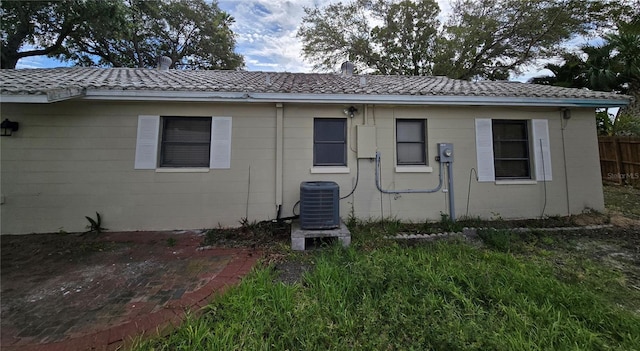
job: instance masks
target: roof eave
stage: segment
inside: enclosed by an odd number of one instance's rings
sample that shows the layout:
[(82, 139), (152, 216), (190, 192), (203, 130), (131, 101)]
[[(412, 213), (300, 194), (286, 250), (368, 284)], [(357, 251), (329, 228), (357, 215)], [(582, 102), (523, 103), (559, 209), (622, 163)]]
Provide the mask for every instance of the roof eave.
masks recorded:
[(49, 103), (52, 101), (49, 101), (46, 94), (2, 94), (0, 97), (0, 103), (34, 103), (38, 104), (43, 103)]
[(86, 91), (82, 88), (64, 88), (62, 89), (52, 89), (44, 91), (40, 91), (35, 93), (2, 94), (0, 94), (0, 103), (52, 103), (67, 100), (84, 96)]
[(585, 98), (560, 98), (526, 97), (474, 96), (408, 95), (376, 95), (354, 94), (323, 94), (301, 93), (268, 93), (234, 92), (182, 91), (125, 90), (124, 90), (87, 90), (84, 99), (97, 100), (152, 101), (220, 102), (242, 102), (265, 103), (277, 102), (308, 103), (336, 103), (351, 104), (355, 103), (372, 104), (419, 105), (454, 105), (511, 106), (530, 106), (595, 107), (619, 107), (629, 104), (629, 99)]

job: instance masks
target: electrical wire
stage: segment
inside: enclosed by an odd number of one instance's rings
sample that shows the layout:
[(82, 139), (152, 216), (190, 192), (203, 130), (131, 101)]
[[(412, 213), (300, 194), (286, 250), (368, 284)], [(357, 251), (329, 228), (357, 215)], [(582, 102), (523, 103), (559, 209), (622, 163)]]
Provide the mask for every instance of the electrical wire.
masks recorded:
[(292, 210), (292, 212), (294, 216), (299, 216), (299, 214), (296, 214), (295, 211), (296, 205), (297, 207), (300, 203), (300, 201), (298, 201), (293, 205)]
[(356, 162), (356, 181), (350, 193), (342, 197), (340, 197), (340, 201), (341, 200), (345, 199), (351, 196), (355, 191), (358, 185), (359, 179), (359, 160), (357, 157)]

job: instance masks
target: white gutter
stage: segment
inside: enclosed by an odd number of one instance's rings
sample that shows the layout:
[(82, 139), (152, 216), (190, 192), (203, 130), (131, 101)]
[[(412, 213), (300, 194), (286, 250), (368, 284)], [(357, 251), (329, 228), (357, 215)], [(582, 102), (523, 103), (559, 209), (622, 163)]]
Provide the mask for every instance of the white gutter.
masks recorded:
[(305, 103), (328, 104), (379, 104), (412, 105), (507, 106), (571, 107), (619, 107), (629, 104), (630, 99), (584, 98), (559, 98), (483, 96), (399, 95), (336, 94), (288, 93), (254, 93), (232, 92), (188, 91), (123, 90), (103, 89), (94, 89), (83, 91), (72, 89), (74, 91), (51, 91), (46, 94), (0, 95), (0, 103), (49, 103), (74, 98), (85, 100), (118, 101), (138, 101), (223, 102), (270, 103)]
[(35, 95), (31, 94), (27, 95), (6, 95), (2, 94), (4, 95), (0, 95), (0, 103), (37, 103), (35, 104), (44, 103), (50, 103), (50, 102), (47, 96), (43, 94)]
[(72, 88), (53, 89), (32, 94), (0, 94), (0, 103), (52, 103), (85, 96), (85, 89), (72, 87)]
[(301, 93), (258, 93), (228, 92), (186, 91), (115, 90), (88, 90), (83, 99), (88, 100), (151, 101), (221, 102), (276, 103), (304, 103), (337, 104), (350, 104), (354, 103), (369, 104), (424, 105), (452, 105), (511, 106), (596, 107), (617, 107), (629, 104), (629, 99), (583, 98), (500, 97), (490, 96), (451, 96), (429, 95), (377, 95), (355, 94), (323, 94)]

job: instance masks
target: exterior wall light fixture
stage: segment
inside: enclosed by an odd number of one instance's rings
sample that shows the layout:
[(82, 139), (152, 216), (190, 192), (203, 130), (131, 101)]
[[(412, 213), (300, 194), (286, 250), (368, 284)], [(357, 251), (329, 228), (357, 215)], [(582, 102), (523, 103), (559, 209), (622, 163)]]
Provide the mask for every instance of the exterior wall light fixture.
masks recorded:
[(19, 127), (19, 123), (17, 122), (13, 122), (7, 119), (6, 119), (0, 123), (0, 129), (2, 129), (2, 134), (0, 134), (0, 136), (11, 136), (13, 132), (18, 131)]
[(358, 113), (358, 109), (356, 107), (352, 106), (348, 107), (343, 110), (344, 114), (352, 118)]

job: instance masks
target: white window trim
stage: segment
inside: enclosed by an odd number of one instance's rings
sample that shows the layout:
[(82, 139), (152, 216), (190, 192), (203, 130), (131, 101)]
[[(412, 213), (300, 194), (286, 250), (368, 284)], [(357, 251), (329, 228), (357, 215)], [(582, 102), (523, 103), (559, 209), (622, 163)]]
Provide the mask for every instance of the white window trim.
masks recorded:
[(497, 185), (535, 185), (539, 182), (535, 180), (521, 179), (516, 179), (512, 180), (496, 180), (495, 183)]
[(350, 169), (349, 167), (339, 166), (316, 166), (311, 168), (310, 169), (310, 173), (313, 174), (343, 174), (350, 173)]
[[(393, 128), (394, 146), (394, 157), (395, 169), (396, 173), (429, 173), (433, 171), (432, 167), (429, 166), (429, 153), (428, 146), (429, 142), (428, 133), (428, 118), (394, 118)], [(397, 147), (398, 143), (397, 136), (397, 120), (420, 120), (424, 121), (424, 127), (425, 139), (424, 143), (425, 147), (425, 165), (406, 165), (398, 164), (398, 152)], [(407, 170), (398, 170), (402, 168)]]
[(210, 170), (210, 168), (169, 168), (164, 167), (160, 168), (156, 168), (155, 171), (157, 173), (208, 173)]
[(398, 173), (432, 173), (433, 171), (433, 167), (429, 166), (409, 165), (396, 165), (395, 168), (395, 172)]
[[(338, 172), (330, 171), (325, 172), (321, 169), (328, 169), (326, 170), (337, 169), (348, 169), (349, 157), (349, 148), (350, 118), (338, 117), (314, 117), (312, 121), (313, 126), (312, 129), (312, 136), (311, 140), (313, 153), (311, 162), (312, 164), (311, 173), (348, 173), (350, 172), (336, 171)], [(344, 120), (345, 122), (345, 139), (344, 143), (345, 151), (345, 165), (315, 165), (315, 124), (316, 119), (329, 120), (329, 119)], [(315, 168), (318, 171), (314, 171)]]

